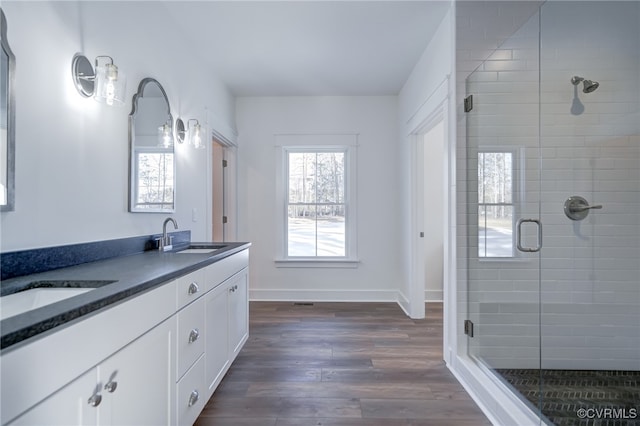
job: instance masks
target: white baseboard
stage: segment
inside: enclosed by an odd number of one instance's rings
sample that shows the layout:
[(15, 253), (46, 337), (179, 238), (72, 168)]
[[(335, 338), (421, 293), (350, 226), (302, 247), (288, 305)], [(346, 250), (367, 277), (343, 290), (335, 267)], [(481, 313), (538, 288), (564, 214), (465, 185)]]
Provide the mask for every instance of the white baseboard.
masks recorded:
[(446, 364), (450, 370), (491, 422), (496, 426), (538, 426), (545, 423), (540, 421), (539, 417), (529, 407), (510, 391), (507, 387), (481, 368), (478, 364), (467, 358), (455, 357), (453, 364)]
[(318, 290), (284, 289), (260, 290), (254, 289), (249, 291), (249, 297), (251, 301), (293, 301), (316, 302), (396, 302), (400, 304), (397, 291), (387, 290)]
[(443, 290), (425, 290), (425, 301), (428, 302), (443, 302), (444, 300)]

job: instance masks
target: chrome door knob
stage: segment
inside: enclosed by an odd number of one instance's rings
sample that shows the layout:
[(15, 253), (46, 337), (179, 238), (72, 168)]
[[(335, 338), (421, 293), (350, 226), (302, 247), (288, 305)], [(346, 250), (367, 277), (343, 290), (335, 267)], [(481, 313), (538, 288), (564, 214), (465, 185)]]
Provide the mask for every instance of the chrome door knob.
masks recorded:
[(118, 383), (115, 381), (109, 381), (106, 385), (105, 383), (104, 389), (109, 392), (112, 393), (116, 390)]

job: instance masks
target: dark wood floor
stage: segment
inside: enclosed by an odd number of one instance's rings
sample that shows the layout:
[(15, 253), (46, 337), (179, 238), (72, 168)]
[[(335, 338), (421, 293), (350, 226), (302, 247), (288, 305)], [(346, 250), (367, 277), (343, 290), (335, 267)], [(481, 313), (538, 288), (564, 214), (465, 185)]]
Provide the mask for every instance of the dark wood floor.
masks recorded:
[(410, 320), (395, 303), (316, 303), (311, 306), (302, 306), (287, 302), (251, 302), (250, 307), (250, 338), (225, 378), (197, 421), (196, 426), (426, 426), (478, 426), (491, 424), (442, 362), (442, 303), (427, 304), (427, 318), (423, 320)]

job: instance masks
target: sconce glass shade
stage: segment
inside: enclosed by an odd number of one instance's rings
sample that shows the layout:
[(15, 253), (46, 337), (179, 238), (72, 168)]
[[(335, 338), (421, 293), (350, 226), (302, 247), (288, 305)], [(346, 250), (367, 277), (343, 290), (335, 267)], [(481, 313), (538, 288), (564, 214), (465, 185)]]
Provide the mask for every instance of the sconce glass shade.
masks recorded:
[(169, 148), (173, 146), (173, 141), (171, 124), (170, 126), (167, 122), (163, 125), (158, 127), (158, 147)]
[(188, 126), (188, 144), (197, 149), (206, 149), (206, 142), (207, 132), (206, 127), (201, 125), (197, 119), (190, 119), (189, 122), (193, 121), (196, 123), (192, 126)]
[(94, 99), (100, 102), (106, 103), (108, 105), (124, 105), (125, 101), (126, 87), (126, 79), (124, 74), (118, 70), (117, 66), (113, 64), (104, 64), (106, 65), (96, 67), (96, 84), (94, 96)]

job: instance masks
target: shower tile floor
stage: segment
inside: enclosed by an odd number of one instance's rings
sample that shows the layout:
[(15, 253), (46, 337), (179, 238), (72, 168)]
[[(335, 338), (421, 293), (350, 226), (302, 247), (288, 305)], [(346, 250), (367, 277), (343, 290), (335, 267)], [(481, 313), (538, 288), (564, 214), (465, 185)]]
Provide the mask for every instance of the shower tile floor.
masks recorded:
[[(538, 405), (539, 398), (542, 397), (542, 414), (556, 426), (640, 426), (640, 371), (606, 371), (584, 370), (543, 370), (517, 369), (496, 369), (497, 372), (535, 407)], [(579, 418), (579, 409), (604, 409), (606, 408), (627, 410), (617, 412), (625, 414), (627, 418), (613, 418), (587, 419)], [(540, 388), (542, 379), (542, 391)]]

